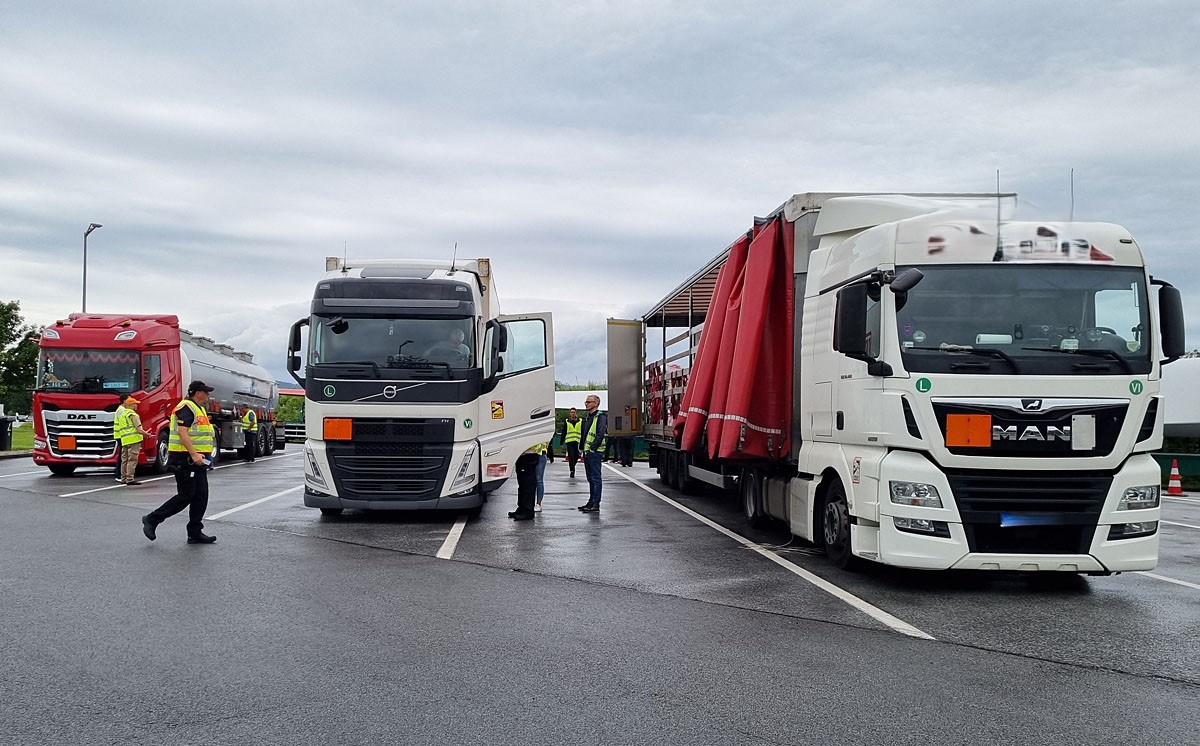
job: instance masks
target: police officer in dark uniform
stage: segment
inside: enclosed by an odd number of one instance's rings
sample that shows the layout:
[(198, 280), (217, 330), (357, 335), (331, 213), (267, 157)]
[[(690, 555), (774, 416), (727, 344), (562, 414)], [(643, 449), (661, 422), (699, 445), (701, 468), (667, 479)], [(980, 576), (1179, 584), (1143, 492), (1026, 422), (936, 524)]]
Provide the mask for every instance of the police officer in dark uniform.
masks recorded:
[(207, 473), (212, 463), (212, 456), (215, 443), (215, 430), (208, 416), (207, 405), (210, 393), (214, 389), (197, 379), (189, 384), (187, 397), (176, 406), (171, 416), (168, 467), (174, 472), (177, 485), (177, 493), (156, 509), (142, 518), (143, 532), (150, 541), (156, 540), (156, 526), (186, 507), (190, 508), (187, 529), (187, 544), (208, 544), (216, 542), (216, 537), (204, 534), (202, 520), (208, 505), (208, 490)]

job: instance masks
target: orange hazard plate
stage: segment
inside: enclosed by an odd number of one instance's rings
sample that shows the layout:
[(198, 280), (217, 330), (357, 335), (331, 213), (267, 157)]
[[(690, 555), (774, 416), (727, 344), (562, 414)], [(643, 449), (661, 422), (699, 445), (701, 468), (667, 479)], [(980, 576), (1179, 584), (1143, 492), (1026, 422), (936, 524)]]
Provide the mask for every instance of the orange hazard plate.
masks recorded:
[(987, 448), (991, 446), (992, 432), (992, 415), (980, 414), (949, 414), (947, 417), (945, 442), (948, 447), (966, 447)]
[(75, 450), (77, 447), (77, 439), (73, 436), (60, 436), (58, 439), (58, 448), (61, 450)]

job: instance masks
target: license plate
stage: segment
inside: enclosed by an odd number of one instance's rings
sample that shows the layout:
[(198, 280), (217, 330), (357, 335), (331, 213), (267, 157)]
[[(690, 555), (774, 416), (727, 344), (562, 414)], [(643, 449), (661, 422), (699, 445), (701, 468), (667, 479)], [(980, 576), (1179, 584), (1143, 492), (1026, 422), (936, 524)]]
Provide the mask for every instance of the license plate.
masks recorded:
[(1000, 525), (1004, 528), (1010, 527), (1033, 526), (1056, 525), (1060, 524), (1061, 520), (1055, 515), (1030, 513), (1018, 513), (1000, 512)]
[(58, 439), (58, 448), (61, 450), (75, 450), (77, 447), (77, 439), (73, 436), (60, 436)]

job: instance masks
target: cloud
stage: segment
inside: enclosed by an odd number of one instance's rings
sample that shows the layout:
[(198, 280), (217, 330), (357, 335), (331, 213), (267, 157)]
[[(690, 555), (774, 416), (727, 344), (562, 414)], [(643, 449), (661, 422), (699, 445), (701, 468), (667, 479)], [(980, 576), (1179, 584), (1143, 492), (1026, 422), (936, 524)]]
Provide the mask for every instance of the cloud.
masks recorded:
[[(0, 119), (0, 298), (19, 298), (28, 319), (44, 323), (78, 309), (82, 228), (93, 220), (106, 226), (89, 237), (89, 311), (176, 313), (192, 329), (250, 350), (280, 375), (288, 325), (303, 312), (326, 255), (448, 258), (456, 241), (460, 256), (492, 257), (508, 311), (554, 310), (560, 379), (604, 378), (604, 318), (637, 315), (794, 192), (845, 190), (990, 191), (999, 168), (1003, 188), (1022, 192), (1026, 217), (1061, 217), (1069, 208), (1069, 172), (1076, 169), (1076, 217), (1122, 223), (1138, 238), (1153, 272), (1180, 285), (1190, 308), (1200, 309), (1190, 212), (1200, 175), (1188, 124), (1198, 117), (1197, 11), (1172, 3), (1005, 4), (846, 2), (819, 10), (793, 3), (646, 2), (480, 3), (217, 3), (179, 9), (155, 3), (16, 3), (0, 36), (4, 114)], [(1189, 336), (1200, 347), (1200, 311)]]

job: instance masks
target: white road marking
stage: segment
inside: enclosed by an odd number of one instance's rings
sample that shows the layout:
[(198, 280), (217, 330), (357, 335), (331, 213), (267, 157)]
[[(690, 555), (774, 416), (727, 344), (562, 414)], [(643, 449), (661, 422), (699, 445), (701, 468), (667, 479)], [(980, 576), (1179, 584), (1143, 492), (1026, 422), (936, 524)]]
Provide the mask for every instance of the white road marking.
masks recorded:
[(1167, 500), (1200, 504), (1200, 499), (1198, 499), (1191, 497), (1169, 496), (1163, 495), (1161, 499)]
[(630, 482), (661, 500), (748, 548), (808, 582), (869, 616), (895, 631), (915, 638), (931, 640), (935, 638), (846, 590), (782, 558), (753, 541), (734, 532), (664, 495), (610, 466), (605, 465), (606, 469)]
[(10, 477), (26, 475), (45, 473), (50, 473), (45, 470), (39, 469), (39, 470), (24, 472), (8, 474), (0, 475), (0, 479)]
[(1186, 581), (1176, 579), (1150, 572), (1142, 571), (1138, 571), (1137, 574), (1153, 578), (1159, 580), (1191, 588), (1196, 590), (1200, 590), (1200, 584), (1191, 583)]
[[(80, 491), (59, 495), (59, 497), (71, 497), (100, 492), (115, 489), (121, 489), (126, 487), (122, 484), (113, 484), (109, 486)], [(285, 454), (257, 459), (257, 461), (266, 461), (300, 455), (300, 452), (294, 452)], [(144, 484), (175, 478), (170, 474), (162, 476), (139, 480)], [(214, 467), (213, 471), (237, 466), (248, 465), (248, 461), (229, 464), (224, 464)]]
[(295, 492), (303, 488), (303, 485), (296, 486), (276, 493), (244, 504), (219, 513), (213, 514), (205, 517), (204, 520), (217, 520), (231, 514), (257, 505), (284, 495)]
[(467, 516), (459, 516), (443, 543), (443, 544), (436, 554), (436, 557), (442, 559), (451, 559), (464, 530), (467, 522)]
[(1195, 529), (1200, 530), (1200, 526), (1196, 525), (1163, 520), (1160, 520), (1160, 523), (1167, 525), (1183, 527)]

